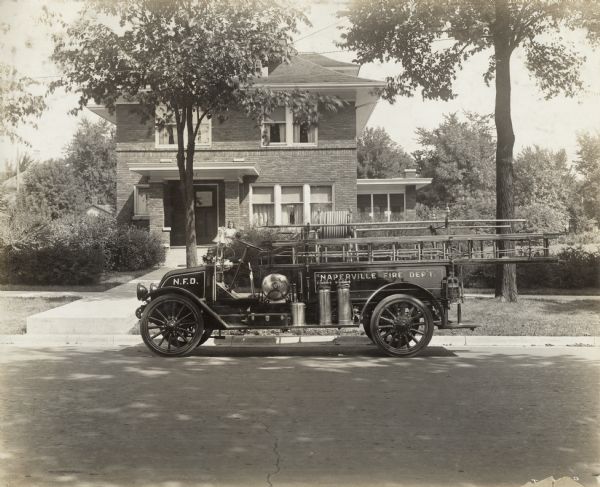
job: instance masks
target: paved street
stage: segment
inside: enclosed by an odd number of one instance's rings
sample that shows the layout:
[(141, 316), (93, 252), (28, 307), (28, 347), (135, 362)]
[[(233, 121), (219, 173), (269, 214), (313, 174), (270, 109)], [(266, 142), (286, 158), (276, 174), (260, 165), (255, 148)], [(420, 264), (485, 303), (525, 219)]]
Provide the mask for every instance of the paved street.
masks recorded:
[(205, 486), (447, 486), (519, 486), (533, 478), (572, 476), (585, 486), (597, 486), (600, 472), (599, 426), (600, 422), (600, 352), (598, 348), (462, 349), (431, 348), (427, 357), (401, 360), (380, 356), (372, 346), (338, 346), (326, 345), (271, 347), (206, 347), (187, 359), (164, 359), (151, 356), (144, 347), (26, 349), (13, 346), (0, 346), (0, 486), (9, 486)]

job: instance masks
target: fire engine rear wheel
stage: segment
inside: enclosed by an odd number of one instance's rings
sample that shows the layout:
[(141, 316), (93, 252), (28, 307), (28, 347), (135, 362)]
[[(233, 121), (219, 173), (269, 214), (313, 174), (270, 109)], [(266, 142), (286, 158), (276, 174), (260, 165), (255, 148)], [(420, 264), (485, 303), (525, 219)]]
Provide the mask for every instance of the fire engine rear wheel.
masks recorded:
[(426, 347), (432, 338), (434, 327), (433, 319), (429, 308), (421, 301), (411, 296), (396, 294), (387, 297), (380, 301), (374, 310), (371, 318), (370, 329), (373, 342), (383, 351), (387, 354), (393, 356), (407, 357), (417, 355)]
[(187, 297), (175, 294), (167, 294), (152, 300), (145, 309), (140, 322), (140, 329), (143, 340), (153, 353), (163, 356), (185, 356), (195, 349), (203, 336), (204, 329), (202, 316), (194, 303)]

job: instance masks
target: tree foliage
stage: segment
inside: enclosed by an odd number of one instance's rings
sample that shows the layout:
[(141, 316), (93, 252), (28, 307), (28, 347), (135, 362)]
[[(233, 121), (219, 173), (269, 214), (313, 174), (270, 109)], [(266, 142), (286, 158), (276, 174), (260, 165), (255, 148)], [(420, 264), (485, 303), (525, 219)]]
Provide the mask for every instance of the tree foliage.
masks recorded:
[(74, 172), (79, 180), (85, 195), (86, 203), (94, 203), (115, 205), (116, 201), (116, 144), (115, 131), (113, 125), (103, 120), (95, 123), (84, 119), (81, 123), (66, 150), (66, 162)]
[[(423, 98), (448, 100), (456, 96), (452, 86), (457, 74), (469, 58), (482, 51), (491, 50), (487, 72), (483, 73), (486, 84), (494, 79), (496, 64), (495, 48), (499, 35), (506, 35), (510, 52), (519, 47), (524, 49), (528, 68), (547, 97), (562, 93), (573, 96), (582, 85), (579, 68), (585, 59), (573, 43), (560, 36), (565, 30), (584, 29), (590, 42), (598, 42), (600, 33), (600, 3), (596, 0), (579, 1), (561, 0), (496, 0), (491, 2), (422, 0), (403, 2), (384, 0), (377, 2), (354, 0), (343, 14), (351, 21), (351, 27), (342, 35), (344, 47), (355, 50), (360, 63), (398, 61), (403, 68), (398, 75), (389, 78), (383, 95), (393, 102), (397, 95), (411, 96), (420, 88)], [(505, 7), (508, 18), (507, 26), (500, 25), (497, 7)]]
[(467, 113), (462, 120), (456, 113), (445, 116), (439, 126), (431, 130), (417, 128), (418, 143), (423, 147), (415, 153), (420, 175), (432, 178), (432, 184), (419, 191), (419, 201), (427, 206), (442, 208), (448, 205), (452, 208), (468, 200), (488, 200), (494, 196), (494, 171), (495, 141), (491, 124), (491, 116)]
[(414, 162), (411, 156), (406, 152), (395, 142), (391, 138), (384, 128), (380, 127), (373, 128), (367, 127), (357, 141), (357, 174), (359, 178), (383, 178), (400, 177), (405, 169), (413, 166)]
[(18, 195), (17, 205), (27, 211), (49, 219), (55, 219), (81, 211), (84, 206), (85, 194), (79, 179), (72, 166), (68, 165), (62, 160), (51, 160), (44, 163), (33, 165), (25, 175), (22, 187)]
[(33, 93), (32, 88), (36, 83), (33, 79), (19, 75), (14, 67), (4, 63), (0, 62), (0, 136), (7, 136), (10, 140), (24, 142), (18, 134), (18, 127), (24, 123), (33, 123), (36, 117), (39, 117), (45, 108), (45, 104), (44, 97)]
[(517, 217), (527, 219), (524, 230), (533, 231), (562, 232), (568, 228), (570, 217), (576, 213), (577, 199), (576, 191), (577, 186), (574, 174), (569, 169), (567, 156), (565, 150), (553, 151), (534, 146), (523, 149), (516, 158), (514, 167), (515, 177), (515, 201)]
[[(389, 78), (382, 95), (392, 102), (398, 95), (411, 96), (419, 89), (424, 98), (448, 100), (456, 96), (453, 86), (457, 73), (468, 59), (484, 50), (490, 52), (488, 68), (482, 75), (485, 82), (495, 81), (496, 169), (496, 217), (500, 219), (514, 219), (513, 182), (513, 152), (515, 139), (511, 113), (511, 55), (518, 47), (524, 50), (527, 68), (547, 98), (562, 93), (572, 97), (582, 86), (580, 71), (584, 58), (574, 44), (560, 34), (566, 30), (583, 29), (591, 43), (600, 43), (600, 0), (494, 0), (489, 2), (467, 1), (413, 0), (409, 1), (387, 0), (372, 2), (365, 0), (353, 0), (343, 14), (350, 20), (350, 26), (343, 35), (343, 47), (354, 50), (360, 63), (394, 61), (400, 64), (399, 74)], [(496, 296), (513, 301), (517, 299), (515, 266), (498, 266)], [(502, 241), (499, 248), (504, 249)]]
[(584, 212), (587, 218), (595, 220), (596, 224), (600, 226), (600, 132), (594, 134), (590, 133), (585, 133), (578, 136), (578, 158), (575, 162), (576, 169), (582, 177), (580, 188), (580, 194)]
[[(196, 264), (195, 238), (195, 218), (193, 202), (193, 167), (196, 138), (203, 118), (225, 120), (229, 111), (242, 109), (258, 122), (276, 106), (283, 104), (291, 105), (296, 119), (317, 123), (319, 109), (336, 107), (336, 100), (311, 93), (285, 92), (275, 93), (256, 83), (257, 66), (277, 66), (288, 61), (293, 53), (292, 35), (305, 18), (301, 12), (287, 3), (262, 0), (174, 0), (170, 1), (138, 0), (115, 2), (104, 0), (88, 0), (89, 13), (66, 27), (64, 34), (56, 37), (53, 59), (63, 70), (64, 78), (57, 83), (79, 93), (80, 108), (92, 100), (113, 109), (120, 98), (136, 101), (148, 110), (147, 117), (154, 117), (158, 126), (174, 121), (177, 132), (177, 161), (186, 210), (186, 258), (188, 266)], [(102, 20), (109, 17), (118, 27)]]

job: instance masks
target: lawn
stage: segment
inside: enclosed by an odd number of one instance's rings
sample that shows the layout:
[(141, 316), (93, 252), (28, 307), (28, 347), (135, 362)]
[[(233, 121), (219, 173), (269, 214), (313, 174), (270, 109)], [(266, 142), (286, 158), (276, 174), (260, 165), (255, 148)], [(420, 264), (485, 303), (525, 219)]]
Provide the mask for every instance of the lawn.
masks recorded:
[(62, 297), (0, 297), (0, 335), (21, 334), (25, 333), (26, 327), (26, 318), (31, 315), (39, 313), (69, 303), (80, 298), (66, 295)]
[[(520, 297), (518, 303), (501, 303), (491, 298), (467, 298), (462, 308), (462, 322), (479, 326), (473, 332), (469, 329), (447, 330), (435, 330), (434, 335), (476, 335), (499, 336), (600, 336), (600, 300), (583, 297), (561, 296), (541, 299)], [(353, 327), (339, 330), (335, 328), (302, 329), (302, 335), (356, 335), (360, 332)], [(261, 330), (262, 331), (248, 332), (263, 335), (277, 334), (277, 332)], [(450, 320), (456, 321), (456, 309), (453, 305), (450, 314)]]
[(85, 292), (102, 292), (135, 279), (152, 271), (152, 268), (139, 271), (117, 272), (115, 271), (103, 273), (98, 283), (83, 285), (38, 285), (16, 284), (0, 284), (0, 291), (47, 291), (58, 292), (62, 291)]
[[(462, 309), (462, 315), (463, 321), (480, 326), (473, 332), (469, 330), (436, 330), (436, 334), (512, 336), (600, 336), (600, 300), (594, 299), (561, 297), (544, 299), (528, 298), (521, 297), (517, 303), (502, 303), (492, 298), (467, 298)], [(450, 318), (455, 321), (455, 307), (452, 308)]]

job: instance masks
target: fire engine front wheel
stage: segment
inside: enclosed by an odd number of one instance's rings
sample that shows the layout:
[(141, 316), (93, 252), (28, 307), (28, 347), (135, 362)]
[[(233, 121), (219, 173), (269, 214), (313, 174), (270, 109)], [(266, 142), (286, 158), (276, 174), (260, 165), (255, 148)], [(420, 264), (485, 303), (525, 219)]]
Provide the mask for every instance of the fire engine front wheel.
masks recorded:
[(204, 329), (202, 317), (195, 304), (187, 297), (174, 294), (167, 294), (152, 300), (145, 309), (140, 322), (140, 329), (143, 340), (153, 353), (163, 356), (185, 356), (195, 349), (203, 336)]
[(398, 294), (386, 297), (378, 303), (374, 310), (371, 318), (370, 329), (373, 342), (388, 355), (406, 357), (417, 355), (427, 346), (432, 337), (434, 328), (433, 317), (428, 307), (421, 301), (411, 296)]

